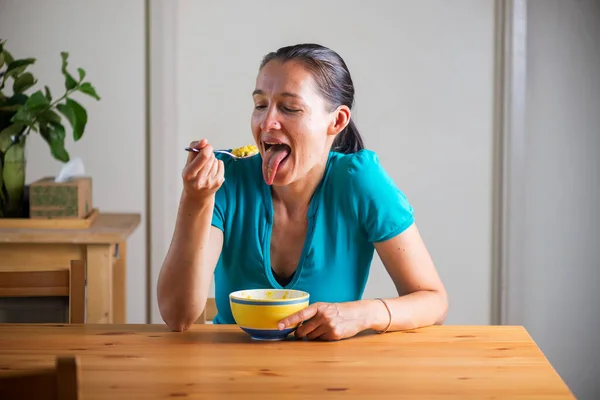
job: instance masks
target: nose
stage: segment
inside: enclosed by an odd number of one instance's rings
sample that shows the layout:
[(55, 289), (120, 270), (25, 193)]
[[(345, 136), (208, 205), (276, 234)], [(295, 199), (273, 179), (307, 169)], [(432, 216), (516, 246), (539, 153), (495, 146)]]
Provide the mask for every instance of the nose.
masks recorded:
[(275, 130), (281, 130), (281, 125), (278, 119), (277, 111), (275, 107), (270, 107), (264, 115), (264, 117), (260, 125), (260, 127), (263, 132), (267, 132)]

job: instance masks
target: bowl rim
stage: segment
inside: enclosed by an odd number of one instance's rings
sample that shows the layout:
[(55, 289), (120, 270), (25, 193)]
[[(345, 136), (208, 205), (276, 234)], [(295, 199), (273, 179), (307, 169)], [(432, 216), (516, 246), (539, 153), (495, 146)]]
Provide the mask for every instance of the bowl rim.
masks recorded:
[[(243, 300), (262, 303), (271, 303), (275, 302), (279, 303), (296, 302), (303, 300), (309, 300), (310, 296), (308, 292), (301, 290), (295, 289), (291, 289), (263, 288), (257, 288), (253, 289), (248, 289), (238, 290), (230, 293), (229, 296), (230, 299)], [(303, 294), (298, 297), (289, 298), (285, 299), (248, 299), (239, 295), (240, 292), (259, 291), (279, 291), (298, 292)]]

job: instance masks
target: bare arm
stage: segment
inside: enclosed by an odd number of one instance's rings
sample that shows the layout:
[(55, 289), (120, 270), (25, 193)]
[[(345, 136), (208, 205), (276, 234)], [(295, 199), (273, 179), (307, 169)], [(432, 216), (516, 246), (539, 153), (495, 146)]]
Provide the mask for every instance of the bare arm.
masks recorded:
[(210, 225), (213, 209), (213, 203), (201, 205), (189, 204), (182, 196), (174, 236), (159, 276), (157, 292), (159, 309), (162, 317), (170, 329), (177, 331), (185, 330), (194, 323), (204, 310), (213, 273), (223, 245), (223, 234), (219, 229)]
[[(385, 300), (390, 307), (392, 314), (392, 321), (389, 331), (413, 329), (426, 326), (444, 323), (448, 306), (447, 294), (428, 252), (414, 223), (407, 230), (393, 238), (381, 243), (376, 243), (375, 247), (398, 291), (399, 297)], [(363, 330), (370, 329), (383, 331), (391, 320), (384, 304), (378, 300), (358, 300), (358, 301), (339, 303), (314, 303), (302, 310), (282, 320), (279, 325), (279, 329), (303, 322), (296, 331), (296, 336), (312, 339), (337, 340), (351, 337)]]
[(205, 141), (193, 144), (203, 149), (201, 155), (190, 154), (183, 172), (184, 188), (181, 198), (173, 238), (159, 275), (157, 293), (159, 310), (163, 319), (169, 328), (176, 331), (186, 330), (194, 323), (204, 310), (213, 273), (223, 246), (223, 233), (211, 225), (216, 191), (223, 183), (223, 164), (214, 158), (211, 146)]
[[(447, 293), (430, 256), (415, 224), (401, 234), (387, 241), (375, 244), (375, 248), (398, 291), (399, 297), (391, 299), (385, 299), (391, 309), (393, 318), (389, 330), (403, 330), (443, 323), (446, 317), (448, 306)], [(378, 300), (366, 300), (367, 313), (370, 317), (367, 322), (367, 328), (382, 330), (386, 328), (389, 322), (389, 315), (384, 305)]]

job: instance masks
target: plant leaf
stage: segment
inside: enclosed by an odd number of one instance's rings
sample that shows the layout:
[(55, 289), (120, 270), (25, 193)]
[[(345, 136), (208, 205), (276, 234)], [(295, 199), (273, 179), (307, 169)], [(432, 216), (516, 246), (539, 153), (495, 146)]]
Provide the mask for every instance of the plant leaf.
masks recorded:
[(20, 93), (14, 95), (7, 99), (1, 107), (0, 105), (0, 111), (7, 111), (11, 112), (19, 110), (20, 107), (25, 104), (28, 99), (27, 95)]
[(61, 117), (57, 113), (50, 109), (46, 110), (38, 116), (38, 118), (40, 122), (40, 124), (44, 123), (48, 123), (55, 122), (59, 123), (62, 121)]
[(4, 199), (2, 191), (3, 185), (3, 163), (2, 158), (4, 157), (0, 157), (0, 218), (3, 217), (2, 211), (4, 207), (3, 208)]
[(61, 123), (52, 122), (48, 125), (41, 125), (40, 127), (41, 129), (40, 134), (46, 141), (48, 143), (51, 150), (51, 153), (54, 158), (62, 162), (69, 162), (69, 155), (65, 148), (64, 144), (66, 135), (64, 126)]
[(0, 68), (2, 68), (5, 63), (5, 59), (4, 54), (0, 49)]
[(75, 141), (78, 141), (82, 136), (84, 132), (87, 121), (87, 113), (85, 109), (77, 102), (71, 99), (67, 99), (65, 104), (61, 104), (57, 105), (58, 110), (65, 116), (70, 123), (73, 129), (73, 137)]
[(28, 58), (26, 59), (16, 60), (9, 63), (7, 67), (6, 74), (8, 76), (16, 74), (23, 72), (26, 67), (31, 64), (35, 63), (36, 59), (34, 58)]
[(50, 90), (48, 86), (43, 87), (45, 88), (45, 95), (48, 101), (51, 102), (52, 100), (52, 96)]
[(41, 109), (46, 108), (50, 106), (49, 102), (43, 93), (39, 90), (31, 95), (26, 102), (24, 106), (31, 111), (37, 111)]
[(60, 113), (68, 120), (74, 131), (76, 124), (77, 126), (77, 118), (74, 111), (69, 103), (66, 102), (62, 104), (57, 104), (56, 108), (57, 108)]
[(21, 133), (25, 127), (23, 124), (16, 123), (8, 126), (0, 132), (0, 152), (5, 153), (8, 148), (13, 144), (13, 137)]
[(0, 111), (9, 112), (13, 112), (18, 110), (23, 106), (19, 105), (3, 105), (5, 106), (0, 106)]
[(79, 76), (79, 82), (82, 82), (86, 75), (86, 71), (81, 68), (79, 68), (77, 69)]
[(24, 106), (21, 106), (18, 110), (12, 117), (10, 121), (14, 123), (18, 123), (26, 125), (32, 125), (34, 122), (34, 114)]
[(67, 90), (71, 90), (75, 88), (77, 85), (77, 83), (70, 73), (67, 70), (69, 52), (61, 52), (62, 63), (61, 70), (63, 74), (65, 77), (65, 86)]
[(64, 51), (60, 53), (62, 61), (61, 70), (63, 74), (68, 71), (66, 69), (68, 62), (69, 53)]
[(16, 79), (26, 70), (27, 66), (21, 66), (16, 68), (9, 73), (7, 74), (7, 78), (12, 76), (13, 79)]
[(20, 94), (15, 94), (10, 98), (8, 100), (8, 104), (11, 105), (24, 105), (27, 101), (29, 97), (22, 93), (18, 93)]
[(28, 125), (33, 125), (35, 121), (36, 113), (45, 108), (49, 108), (50, 104), (42, 92), (38, 90), (29, 97), (25, 103), (17, 112), (11, 119), (12, 122), (18, 123), (22, 123)]
[(33, 86), (36, 82), (35, 78), (32, 74), (28, 72), (21, 75), (14, 81), (13, 86), (13, 92), (16, 93), (21, 93), (26, 90)]
[(92, 97), (96, 99), (96, 100), (100, 100), (100, 98), (96, 92), (93, 86), (89, 82), (85, 82), (80, 85), (79, 90), (79, 91)]
[(65, 76), (65, 86), (67, 90), (71, 90), (74, 89), (77, 85), (77, 83), (73, 77), (68, 73)]
[(4, 57), (6, 64), (9, 64), (13, 62), (14, 60), (13, 56), (12, 55), (9, 51), (5, 50), (3, 50)]

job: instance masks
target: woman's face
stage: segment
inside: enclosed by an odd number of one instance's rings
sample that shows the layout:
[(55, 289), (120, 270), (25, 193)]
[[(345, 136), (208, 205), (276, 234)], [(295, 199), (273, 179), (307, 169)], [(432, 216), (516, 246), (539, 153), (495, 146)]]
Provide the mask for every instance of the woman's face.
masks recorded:
[(251, 126), (254, 138), (263, 159), (263, 175), (267, 184), (287, 185), (305, 177), (317, 166), (321, 166), (325, 163), (335, 135), (348, 123), (343, 121), (340, 129), (340, 108), (331, 112), (323, 97), (319, 94), (317, 85), (311, 74), (300, 62), (292, 61), (282, 63), (276, 59), (267, 63), (259, 72), (253, 94), (254, 108), (251, 120)]

